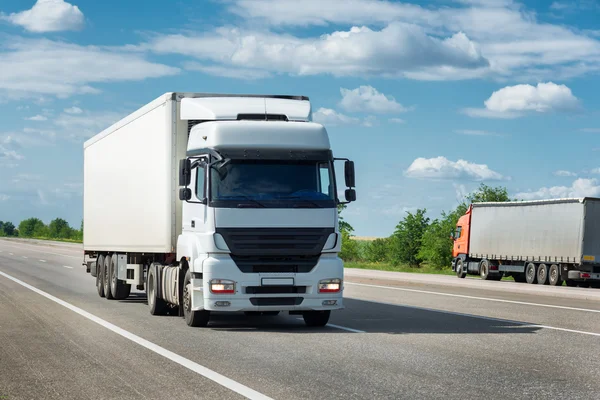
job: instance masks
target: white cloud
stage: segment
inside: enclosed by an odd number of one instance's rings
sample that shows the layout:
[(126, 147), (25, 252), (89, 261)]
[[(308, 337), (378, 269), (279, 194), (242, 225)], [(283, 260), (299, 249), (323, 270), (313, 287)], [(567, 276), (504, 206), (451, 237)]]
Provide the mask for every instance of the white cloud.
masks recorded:
[(325, 126), (347, 125), (352, 124), (359, 124), (360, 122), (359, 118), (352, 117), (339, 113), (332, 109), (324, 108), (320, 108), (315, 112), (313, 114), (313, 121), (324, 125)]
[(584, 128), (580, 130), (587, 133), (600, 133), (600, 128)]
[(555, 176), (564, 177), (576, 177), (577, 175), (578, 174), (570, 171), (562, 170), (557, 170), (559, 171), (555, 171), (554, 174)]
[(380, 211), (383, 215), (392, 216), (405, 216), (408, 212), (412, 213), (416, 212), (418, 208), (416, 207), (412, 207), (397, 205), (392, 205), (390, 206), (381, 208)]
[(543, 187), (536, 191), (533, 191), (518, 193), (514, 196), (518, 199), (527, 200), (562, 198), (577, 198), (589, 196), (590, 197), (596, 197), (600, 196), (600, 186), (596, 179), (589, 179), (579, 178), (573, 182), (573, 184), (569, 187), (565, 186)]
[(595, 174), (600, 174), (600, 168), (595, 168), (591, 170), (590, 173)]
[(184, 63), (184, 69), (192, 71), (197, 71), (216, 76), (244, 80), (256, 80), (270, 77), (272, 74), (267, 71), (256, 69), (234, 68), (219, 66), (207, 66), (194, 62)]
[(352, 112), (370, 112), (383, 114), (386, 113), (397, 113), (406, 112), (407, 110), (403, 105), (399, 103), (391, 96), (387, 96), (371, 86), (361, 86), (353, 90), (342, 88), (340, 90), (342, 98), (340, 105), (344, 110)]
[[(442, 36), (462, 32), (471, 40), (477, 43), (482, 55), (490, 62), (490, 68), (460, 69), (449, 67), (423, 68), (408, 72), (404, 75), (412, 79), (460, 79), (492, 76), (501, 80), (518, 77), (522, 80), (564, 79), (600, 71), (600, 42), (594, 39), (595, 32), (571, 28), (563, 24), (553, 24), (538, 21), (536, 14), (522, 5), (509, 0), (466, 0), (456, 1), (456, 6), (426, 7), (400, 2), (379, 0), (304, 0), (299, 8), (295, 0), (230, 0), (230, 11), (258, 25), (292, 26), (327, 25), (345, 26), (354, 25), (381, 26), (401, 22), (417, 25), (429, 34)], [(582, 4), (581, 0), (573, 4)]]
[(9, 163), (11, 164), (17, 161), (24, 159), (24, 157), (16, 151), (15, 150), (10, 148), (3, 144), (0, 144), (0, 162), (1, 164), (5, 164)]
[(411, 178), (430, 179), (448, 180), (453, 179), (459, 179), (479, 181), (493, 181), (508, 179), (498, 173), (492, 170), (485, 164), (476, 164), (460, 159), (455, 162), (449, 160), (442, 156), (434, 158), (416, 158), (405, 172), (406, 176)]
[(434, 70), (443, 67), (453, 68), (456, 72), (456, 79), (460, 79), (461, 71), (487, 68), (489, 63), (480, 53), (476, 45), (461, 31), (442, 39), (429, 35), (418, 25), (394, 22), (379, 30), (373, 30), (365, 26), (355, 26), (347, 31), (338, 31), (316, 37), (300, 38), (284, 34), (221, 28), (213, 33), (195, 36), (177, 35), (158, 36), (148, 44), (140, 47), (162, 54), (180, 54), (218, 63), (223, 67), (236, 68), (302, 75), (329, 74), (336, 76), (378, 76), (401, 77), (413, 72)]
[(5, 92), (9, 98), (17, 98), (36, 97), (40, 95), (55, 95), (64, 97), (76, 94), (94, 94), (100, 91), (89, 84), (97, 83), (141, 80), (177, 74), (179, 69), (147, 61), (142, 54), (121, 48), (114, 48), (78, 45), (42, 39), (37, 40), (10, 37), (0, 41), (0, 92)]
[(38, 182), (42, 180), (42, 175), (23, 173), (18, 173), (12, 180), (12, 182), (16, 184), (21, 183), (25, 183)]
[(17, 13), (13, 13), (7, 16), (3, 15), (2, 18), (31, 32), (39, 33), (78, 30), (83, 27), (85, 18), (83, 14), (78, 7), (62, 0), (38, 0), (31, 9)]
[(471, 130), (464, 129), (460, 130), (455, 130), (456, 133), (464, 135), (473, 136), (501, 136), (498, 134), (493, 132), (482, 130)]
[(468, 115), (474, 117), (499, 118), (513, 118), (521, 116), (528, 112), (535, 112), (544, 113), (556, 111), (572, 111), (578, 109), (580, 105), (579, 100), (575, 97), (567, 86), (563, 85), (558, 85), (552, 82), (546, 83), (538, 83), (536, 87), (528, 84), (523, 84), (512, 86), (508, 86), (496, 91), (484, 102), (485, 108), (481, 109), (468, 108), (462, 111)]
[(64, 112), (68, 114), (79, 114), (83, 113), (83, 110), (80, 108), (75, 106), (70, 108), (64, 109)]
[(59, 128), (58, 130), (60, 137), (77, 141), (85, 140), (99, 133), (117, 122), (127, 114), (123, 113), (108, 111), (91, 111), (83, 110), (78, 114), (70, 114), (64, 113), (59, 115), (52, 123)]
[(10, 196), (9, 196), (5, 194), (0, 194), (0, 201), (6, 201), (10, 199)]
[(406, 121), (400, 118), (390, 118), (388, 121), (392, 123), (398, 124), (402, 124)]
[(41, 115), (37, 115), (32, 117), (26, 118), (26, 120), (32, 121), (36, 121), (40, 122), (43, 121), (47, 121), (48, 118), (45, 116)]

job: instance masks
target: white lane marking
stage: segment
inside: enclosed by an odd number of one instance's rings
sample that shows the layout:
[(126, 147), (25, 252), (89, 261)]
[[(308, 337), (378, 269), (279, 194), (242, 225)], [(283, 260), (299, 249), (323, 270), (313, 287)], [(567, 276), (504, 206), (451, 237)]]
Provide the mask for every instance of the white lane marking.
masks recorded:
[(69, 266), (62, 266), (65, 268), (69, 269), (73, 269), (73, 267)]
[[(31, 249), (27, 251), (32, 251), (45, 254), (49, 254), (67, 257), (73, 258), (82, 259), (83, 255), (83, 250), (81, 256), (75, 256), (58, 253), (51, 252), (45, 251), (43, 251)], [(26, 245), (18, 246), (10, 245), (10, 244), (6, 246), (19, 248), (24, 246), (27, 247), (34, 247), (32, 246)], [(3, 241), (2, 244), (5, 244)], [(12, 256), (12, 253), (8, 253), (11, 254)]]
[(14, 254), (13, 253), (9, 253), (9, 255), (13, 256)]
[[(351, 328), (341, 326), (328, 323), (326, 326), (327, 326), (338, 329), (344, 330), (355, 333), (365, 333), (367, 332)], [(296, 318), (299, 320), (303, 320), (303, 318)]]
[(394, 303), (377, 301), (360, 298), (346, 297), (349, 298), (372, 303), (393, 306), (427, 311), (472, 318), (504, 323), (509, 323), (517, 325), (520, 327), (528, 327), (539, 328), (576, 333), (587, 335), (600, 337), (600, 333), (576, 330), (569, 329), (544, 325), (526, 323), (526, 322), (490, 317), (471, 314), (435, 309)]
[(344, 282), (349, 285), (363, 286), (368, 287), (379, 288), (402, 291), (437, 295), (470, 299), (490, 301), (494, 302), (516, 304), (541, 307), (561, 309), (596, 313), (600, 313), (600, 310), (588, 309), (546, 304), (525, 302), (510, 300), (490, 298), (455, 294), (422, 290), (395, 287), (387, 286), (366, 284), (350, 282)]
[(45, 260), (41, 260), (41, 259), (39, 261), (44, 263), (47, 261)]
[(237, 393), (249, 399), (266, 400), (272, 400), (272, 399), (246, 386), (179, 355), (119, 327), (92, 314), (82, 309), (49, 294), (5, 273), (0, 270), (0, 275), (76, 313), (104, 327), (109, 330), (146, 348), (164, 357)]

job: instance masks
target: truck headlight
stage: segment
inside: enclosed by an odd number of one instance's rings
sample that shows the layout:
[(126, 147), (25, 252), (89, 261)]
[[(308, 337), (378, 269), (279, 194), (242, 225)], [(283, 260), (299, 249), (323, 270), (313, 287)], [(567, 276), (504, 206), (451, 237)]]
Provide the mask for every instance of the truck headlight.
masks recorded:
[(209, 282), (210, 292), (217, 294), (235, 294), (235, 282), (230, 280), (214, 279)]
[(341, 286), (342, 280), (338, 278), (333, 278), (335, 279), (330, 279), (320, 280), (319, 282), (318, 289), (319, 293), (336, 293), (340, 291), (341, 290)]

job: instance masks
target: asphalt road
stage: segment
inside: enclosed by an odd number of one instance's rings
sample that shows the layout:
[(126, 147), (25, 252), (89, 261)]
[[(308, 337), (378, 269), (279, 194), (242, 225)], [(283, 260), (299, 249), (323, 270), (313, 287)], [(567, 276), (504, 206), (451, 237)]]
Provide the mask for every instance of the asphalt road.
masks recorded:
[(245, 398), (308, 399), (598, 399), (600, 391), (600, 301), (481, 289), (348, 276), (345, 289), (346, 309), (332, 314), (330, 327), (311, 329), (295, 316), (284, 315), (250, 319), (241, 314), (215, 316), (208, 328), (190, 328), (177, 316), (151, 317), (142, 293), (135, 292), (125, 301), (109, 301), (96, 295), (95, 281), (81, 265), (81, 246), (9, 242), (0, 239), (0, 400), (27, 399), (228, 399)]

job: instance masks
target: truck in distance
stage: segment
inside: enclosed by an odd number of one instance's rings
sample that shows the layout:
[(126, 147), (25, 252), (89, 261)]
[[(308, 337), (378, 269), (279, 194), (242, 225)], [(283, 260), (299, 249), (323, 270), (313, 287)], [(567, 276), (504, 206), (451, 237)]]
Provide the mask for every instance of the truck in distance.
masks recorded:
[(515, 281), (533, 284), (560, 286), (565, 282), (567, 286), (596, 287), (600, 284), (600, 199), (587, 197), (583, 198), (555, 199), (534, 201), (474, 203), (458, 221), (453, 237), (454, 242), (452, 268), (461, 279), (468, 275), (478, 275), (485, 280), (499, 280), (504, 276), (512, 276)]
[[(107, 299), (123, 299), (130, 295), (132, 285), (146, 291), (150, 313), (157, 315), (176, 309), (189, 326), (207, 326), (211, 312), (245, 312), (251, 314), (276, 314), (283, 312), (301, 315), (308, 326), (327, 325), (331, 311), (343, 308), (343, 263), (338, 254), (341, 249), (337, 207), (356, 200), (354, 163), (347, 159), (334, 158), (326, 128), (312, 121), (311, 103), (305, 96), (237, 95), (191, 93), (166, 93), (85, 142), (84, 147), (84, 263), (96, 282), (98, 295)], [(339, 201), (334, 162), (344, 160), (345, 201)]]

